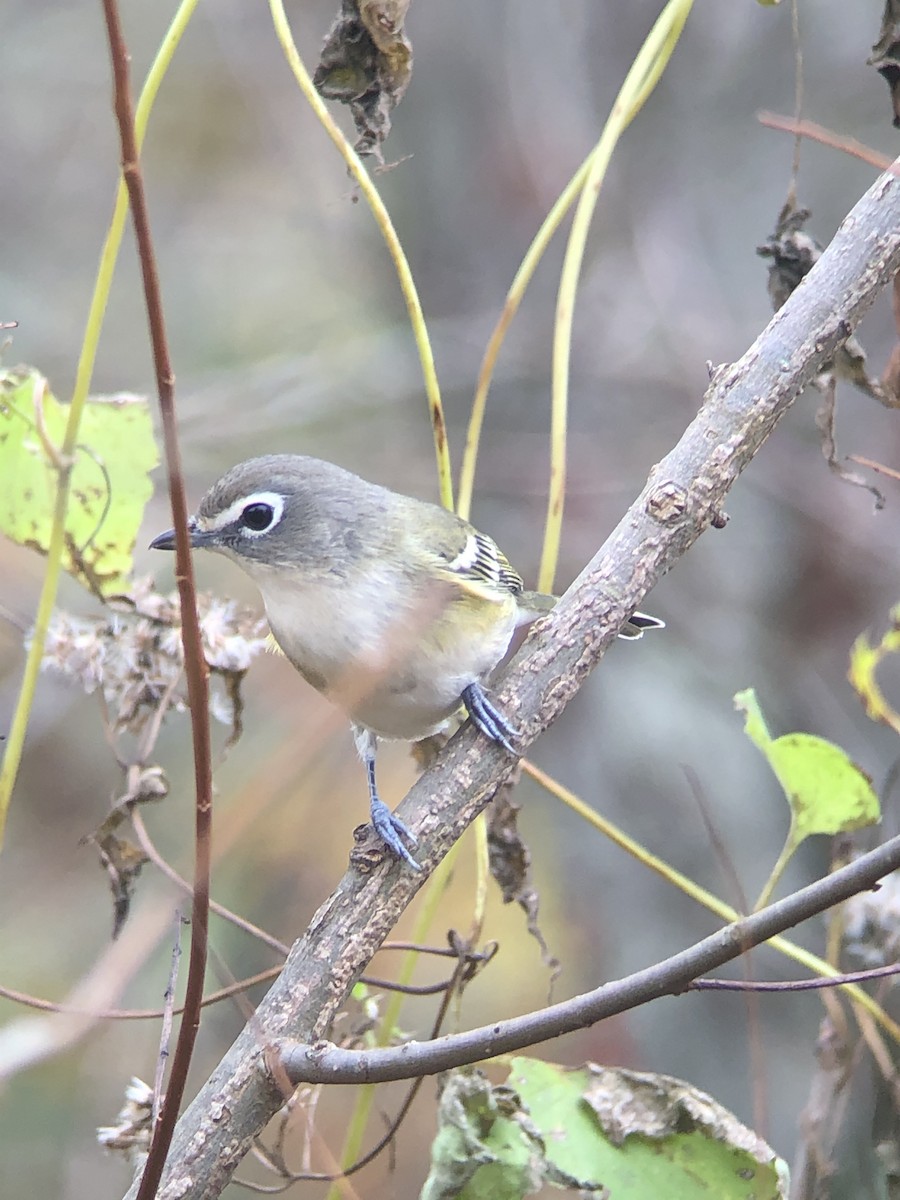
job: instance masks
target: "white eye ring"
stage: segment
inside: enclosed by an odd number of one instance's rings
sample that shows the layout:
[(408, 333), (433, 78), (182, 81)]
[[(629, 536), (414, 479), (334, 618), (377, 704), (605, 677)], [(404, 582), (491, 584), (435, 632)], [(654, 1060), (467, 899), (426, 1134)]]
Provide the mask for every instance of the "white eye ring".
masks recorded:
[[(284, 514), (285, 503), (282, 495), (271, 492), (260, 492), (249, 496), (241, 500), (236, 518), (239, 524), (241, 536), (253, 539), (257, 539), (271, 532), (281, 520)], [(255, 506), (270, 510), (271, 516), (265, 525), (260, 528), (254, 528), (243, 520), (245, 514)]]

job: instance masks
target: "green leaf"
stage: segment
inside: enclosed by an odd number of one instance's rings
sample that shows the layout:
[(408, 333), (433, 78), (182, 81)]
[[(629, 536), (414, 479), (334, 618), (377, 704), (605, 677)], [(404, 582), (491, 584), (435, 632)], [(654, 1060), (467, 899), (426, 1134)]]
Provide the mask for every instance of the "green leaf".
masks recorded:
[[(94, 592), (106, 596), (125, 590), (130, 582), (134, 544), (146, 504), (154, 490), (148, 472), (159, 463), (147, 401), (132, 395), (90, 399), (85, 407), (72, 470), (63, 562), (64, 568)], [(49, 545), (58, 474), (51, 455), (62, 443), (69, 410), (48, 391), (45, 379), (35, 370), (21, 369), (14, 372), (0, 372), (0, 516), (0, 531), (16, 542), (46, 553)]]
[(772, 740), (753, 688), (734, 695), (735, 708), (745, 713), (745, 732), (766, 757), (787, 798), (791, 814), (790, 828), (783, 848), (755, 906), (756, 911), (768, 903), (789, 861), (803, 840), (813, 834), (835, 834), (858, 829), (880, 821), (880, 804), (869, 779), (840, 748), (825, 740), (806, 733), (791, 733)]
[(519, 1095), (543, 1141), (548, 1158), (570, 1177), (601, 1180), (612, 1196), (626, 1196), (631, 1200), (781, 1200), (787, 1196), (787, 1168), (765, 1142), (705, 1093), (673, 1077), (595, 1066), (569, 1069), (531, 1058), (513, 1058), (508, 1084)]
[(547, 1183), (586, 1196), (604, 1192), (602, 1185), (575, 1177), (559, 1167), (548, 1154), (541, 1134), (534, 1126), (515, 1092), (504, 1086), (494, 1087), (480, 1071), (469, 1068), (449, 1073), (443, 1080), (438, 1116), (438, 1132), (432, 1145), (431, 1168), (419, 1200), (518, 1200), (537, 1193)]
[(854, 830), (880, 822), (880, 804), (869, 779), (839, 747), (821, 738), (805, 733), (790, 733), (772, 740), (753, 689), (749, 689), (734, 696), (735, 708), (745, 713), (745, 731), (766, 757), (787, 798), (792, 817), (791, 842), (794, 847), (811, 834), (835, 834)]

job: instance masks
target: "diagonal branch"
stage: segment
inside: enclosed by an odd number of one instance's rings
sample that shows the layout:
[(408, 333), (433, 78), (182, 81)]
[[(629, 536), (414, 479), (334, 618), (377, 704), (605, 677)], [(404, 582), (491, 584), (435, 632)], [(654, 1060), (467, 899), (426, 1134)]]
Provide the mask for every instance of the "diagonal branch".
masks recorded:
[[(893, 173), (879, 179), (848, 216), (827, 251), (738, 363), (717, 370), (700, 411), (675, 448), (655, 468), (638, 499), (550, 616), (538, 623), (503, 679), (498, 701), (524, 731), (523, 750), (559, 714), (600, 659), (626, 617), (709, 524), (720, 522), (722, 500), (798, 394), (850, 333), (877, 293), (900, 268), (900, 184)], [(367, 875), (351, 869), (315, 915), (307, 932), (292, 948), (283, 973), (179, 1123), (159, 1195), (165, 1200), (207, 1200), (221, 1192), (254, 1136), (283, 1102), (282, 1090), (261, 1068), (264, 1045), (286, 1036), (310, 1044), (324, 1037), (348, 990), (426, 877), (389, 863)], [(457, 734), (405, 799), (399, 814), (415, 829), (427, 851), (424, 865), (432, 869), (513, 770), (515, 761), (500, 746), (490, 745), (468, 725)]]

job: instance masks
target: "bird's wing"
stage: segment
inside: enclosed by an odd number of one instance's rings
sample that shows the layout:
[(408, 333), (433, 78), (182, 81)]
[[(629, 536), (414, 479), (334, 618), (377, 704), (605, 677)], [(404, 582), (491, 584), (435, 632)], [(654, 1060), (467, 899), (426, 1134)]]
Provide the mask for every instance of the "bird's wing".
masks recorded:
[(439, 560), (438, 573), (454, 582), (467, 593), (499, 604), (523, 591), (523, 581), (491, 538), (460, 521), (458, 546), (446, 549), (438, 555)]

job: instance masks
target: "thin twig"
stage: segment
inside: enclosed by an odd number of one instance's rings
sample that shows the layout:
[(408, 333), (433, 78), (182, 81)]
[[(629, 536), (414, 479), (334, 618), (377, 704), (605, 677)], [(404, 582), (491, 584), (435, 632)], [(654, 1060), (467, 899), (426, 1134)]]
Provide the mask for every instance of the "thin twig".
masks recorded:
[[(856, 972), (845, 973), (826, 978), (814, 978), (802, 980), (770, 981), (734, 980), (710, 978), (695, 979), (686, 990), (718, 990), (760, 992), (771, 993), (816, 990), (841, 986), (851, 983), (858, 984), (869, 980), (900, 974), (900, 963), (895, 963), (890, 965)], [(867, 1019), (871, 1019), (867, 1013)]]
[(797, 138), (806, 138), (831, 147), (858, 159), (881, 171), (891, 171), (896, 169), (889, 158), (854, 138), (842, 136), (827, 128), (809, 120), (800, 120), (765, 111), (758, 113), (758, 121), (765, 127), (792, 134)]
[[(291, 1173), (287, 1182), (335, 1182), (356, 1173), (379, 1156), (394, 1139), (411, 1107), (424, 1080), (422, 1076), (413, 1081), (395, 1117), (391, 1120), (385, 1133), (371, 1149), (344, 1170), (334, 1173)], [(467, 956), (458, 956), (457, 967), (447, 986), (432, 1027), (430, 1039), (437, 1038), (447, 1014), (452, 999), (469, 968)], [(246, 1181), (239, 1181), (246, 1186)]]
[(848, 459), (873, 470), (895, 480), (900, 480), (900, 472), (876, 461), (860, 455), (848, 454)]
[[(794, 119), (798, 126), (801, 122), (804, 98), (804, 78), (803, 59), (799, 20), (799, 0), (791, 0), (791, 37), (794, 56), (795, 78)], [(798, 129), (795, 133), (790, 181), (786, 206), (796, 209), (797, 188), (803, 139)]]
[[(131, 814), (132, 825), (140, 847), (150, 862), (176, 886), (188, 895), (192, 893), (192, 886), (167, 861), (160, 853), (151, 838), (139, 810), (135, 807)], [(284, 958), (289, 953), (289, 947), (271, 934), (218, 902), (210, 899), (209, 904), (210, 911), (255, 938), (275, 951)]]
[(158, 1122), (164, 1082), (165, 1069), (169, 1056), (169, 1048), (173, 1018), (177, 976), (182, 953), (181, 942), (181, 929), (183, 918), (180, 910), (176, 910), (174, 937), (171, 960), (170, 974), (165, 993), (163, 1015), (159, 1041), (160, 1045), (154, 1082), (152, 1106), (152, 1123), (154, 1128)]
[(447, 991), (453, 982), (453, 977), (433, 984), (421, 985), (403, 984), (365, 974), (360, 977), (360, 982), (376, 989), (395, 992), (405, 995), (421, 997), (439, 994)]
[[(64, 1002), (53, 1001), (0, 985), (0, 997), (36, 1010), (56, 1013), (91, 1016), (97, 1020), (159, 1020), (165, 1016), (166, 1008), (144, 1009), (126, 1009), (90, 1007)], [(203, 998), (202, 1006), (206, 1007), (232, 997), (254, 986), (276, 979), (282, 968), (279, 964), (210, 993)], [(183, 1005), (172, 1008), (173, 1015), (180, 1015), (185, 1010)]]

